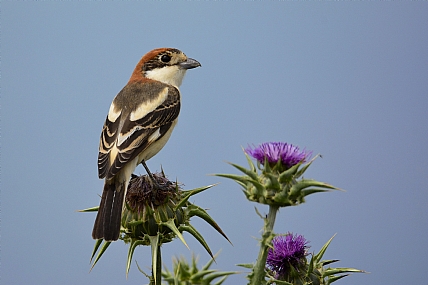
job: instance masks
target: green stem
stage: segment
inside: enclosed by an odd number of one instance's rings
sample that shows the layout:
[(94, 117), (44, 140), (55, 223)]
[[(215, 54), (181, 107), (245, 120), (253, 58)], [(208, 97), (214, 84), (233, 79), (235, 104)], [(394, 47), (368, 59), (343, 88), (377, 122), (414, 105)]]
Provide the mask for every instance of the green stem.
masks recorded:
[(152, 276), (151, 280), (150, 285), (160, 285), (162, 276), (161, 273), (161, 268), (162, 264), (161, 259), (161, 244), (159, 241), (159, 236), (157, 235), (155, 236), (150, 236), (149, 235), (152, 254)]
[(280, 207), (271, 205), (269, 207), (269, 212), (267, 217), (265, 220), (265, 224), (264, 231), (262, 237), (259, 254), (255, 265), (253, 269), (254, 274), (252, 280), (251, 278), (250, 284), (255, 285), (265, 284), (264, 283), (266, 273), (265, 271), (266, 261), (269, 249), (268, 245), (272, 236), (275, 221), (277, 212)]
[(161, 266), (162, 266), (161, 257), (161, 247), (162, 246), (158, 245), (157, 250), (157, 257), (156, 264), (157, 270), (155, 278), (155, 283), (156, 285), (160, 285), (162, 280), (162, 274), (161, 276), (162, 271)]

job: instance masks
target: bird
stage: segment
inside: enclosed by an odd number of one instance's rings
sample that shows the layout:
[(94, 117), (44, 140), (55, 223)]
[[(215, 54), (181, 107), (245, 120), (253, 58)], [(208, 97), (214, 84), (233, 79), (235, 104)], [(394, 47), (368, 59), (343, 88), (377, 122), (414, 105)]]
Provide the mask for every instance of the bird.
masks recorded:
[(181, 95), (179, 89), (187, 70), (202, 66), (197, 60), (188, 57), (180, 50), (173, 48), (157, 48), (144, 55), (137, 64), (128, 82), (116, 96), (110, 106), (100, 137), (98, 160), (98, 170), (99, 178), (104, 180), (104, 186), (98, 211), (92, 233), (93, 239), (103, 239), (107, 241), (115, 241), (119, 238), (121, 222), (121, 217), (128, 185), (132, 174), (139, 164), (143, 164), (149, 175), (151, 175), (145, 163), (162, 149), (170, 137), (173, 130), (177, 123), (181, 105)]

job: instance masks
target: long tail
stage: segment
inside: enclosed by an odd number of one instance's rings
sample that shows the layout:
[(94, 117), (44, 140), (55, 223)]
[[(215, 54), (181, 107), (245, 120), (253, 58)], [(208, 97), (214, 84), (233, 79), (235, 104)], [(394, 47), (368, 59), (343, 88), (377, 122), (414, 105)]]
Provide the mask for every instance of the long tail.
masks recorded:
[(93, 230), (92, 235), (93, 239), (103, 239), (107, 241), (115, 241), (119, 238), (121, 222), (121, 217), (123, 205), (124, 198), (126, 190), (126, 182), (110, 181), (105, 181), (104, 187), (100, 205), (97, 216), (95, 221)]

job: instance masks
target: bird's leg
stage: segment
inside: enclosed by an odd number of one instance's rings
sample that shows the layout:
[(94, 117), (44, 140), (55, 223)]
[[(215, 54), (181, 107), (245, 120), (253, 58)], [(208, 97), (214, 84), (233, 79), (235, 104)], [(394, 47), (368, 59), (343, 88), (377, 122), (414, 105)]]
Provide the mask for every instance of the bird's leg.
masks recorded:
[(148, 167), (145, 162), (145, 160), (142, 160), (141, 163), (145, 169), (150, 179), (157, 189), (164, 189), (167, 187), (164, 185), (160, 185), (154, 177), (152, 173), (150, 171)]
[(145, 162), (145, 160), (142, 160), (141, 163), (145, 169), (148, 175), (153, 182), (156, 183), (156, 180), (154, 178), (154, 176), (153, 176)]

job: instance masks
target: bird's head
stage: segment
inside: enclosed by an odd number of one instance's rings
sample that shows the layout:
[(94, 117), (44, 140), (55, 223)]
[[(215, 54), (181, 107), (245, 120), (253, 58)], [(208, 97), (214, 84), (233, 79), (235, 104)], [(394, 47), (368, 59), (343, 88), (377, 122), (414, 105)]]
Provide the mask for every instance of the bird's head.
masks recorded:
[(131, 77), (130, 81), (141, 79), (143, 77), (158, 81), (178, 87), (180, 86), (187, 70), (201, 66), (199, 62), (193, 59), (187, 57), (184, 53), (177, 49), (171, 48), (159, 48), (151, 51), (144, 55), (136, 67)]

